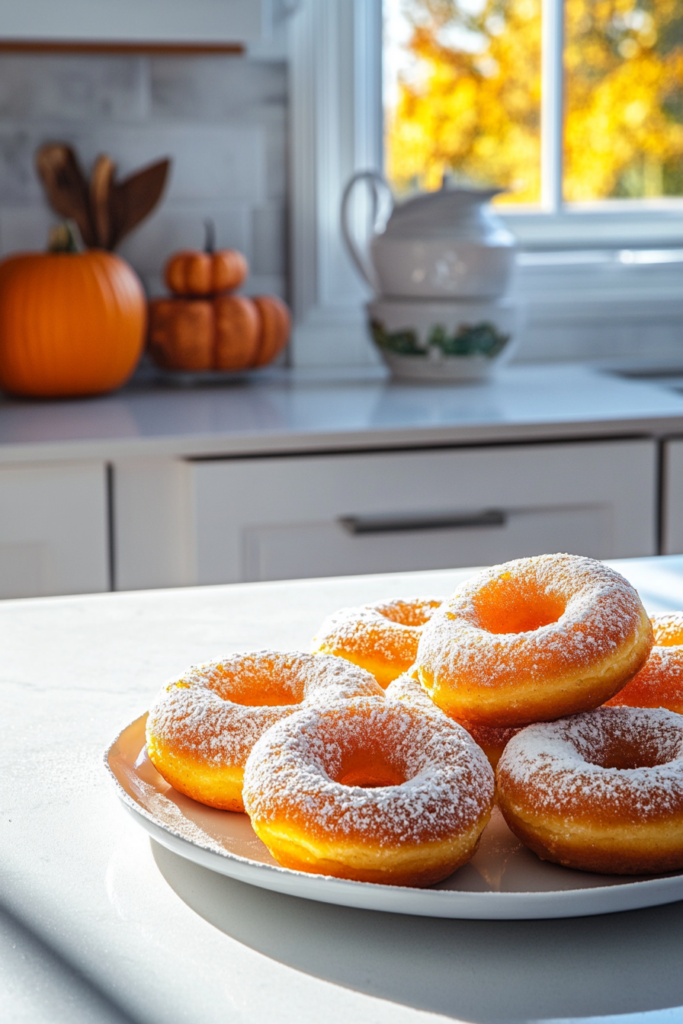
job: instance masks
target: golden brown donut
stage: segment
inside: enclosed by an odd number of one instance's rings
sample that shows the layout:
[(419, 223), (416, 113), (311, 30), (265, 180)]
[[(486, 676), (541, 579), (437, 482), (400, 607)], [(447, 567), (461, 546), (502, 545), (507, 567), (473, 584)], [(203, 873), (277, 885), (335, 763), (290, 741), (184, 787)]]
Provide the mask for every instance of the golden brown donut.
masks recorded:
[(661, 707), (683, 715), (683, 611), (655, 616), (651, 620), (654, 637), (654, 645), (646, 662), (639, 671), (616, 696), (607, 702), (608, 706)]
[(442, 600), (431, 598), (415, 598), (383, 602), (339, 610), (325, 620), (313, 641), (313, 650), (342, 657), (370, 671), (384, 688), (414, 664), (422, 629)]
[(492, 567), (475, 575), (441, 605), (424, 628), (416, 660), (417, 677), (438, 706), (455, 719), (475, 726), (514, 727), (531, 722), (543, 721), (598, 707), (625, 685), (647, 659), (652, 643), (652, 627), (636, 591), (618, 572), (595, 560), (559, 553), (522, 559)]
[(540, 857), (576, 869), (613, 874), (647, 874), (683, 869), (683, 717), (664, 709), (603, 708), (550, 723), (541, 723), (527, 727), (509, 742), (497, 767), (498, 803), (511, 830)]
[(464, 730), (439, 713), (425, 714), (404, 702), (363, 698), (303, 710), (274, 726), (255, 745), (247, 763), (244, 780), (244, 802), (254, 830), (281, 865), (292, 869), (359, 881), (424, 887), (448, 876), (471, 857), (492, 811), (495, 778), (486, 758)]
[(384, 692), (369, 673), (338, 658), (322, 655), (262, 651), (250, 654), (233, 654), (222, 660), (193, 667), (180, 679), (165, 686), (149, 712), (146, 729), (148, 756), (165, 780), (180, 792), (210, 806), (231, 811), (243, 811), (242, 784), (245, 763), (254, 744), (268, 728), (301, 708), (327, 700), (368, 695), (383, 699)]

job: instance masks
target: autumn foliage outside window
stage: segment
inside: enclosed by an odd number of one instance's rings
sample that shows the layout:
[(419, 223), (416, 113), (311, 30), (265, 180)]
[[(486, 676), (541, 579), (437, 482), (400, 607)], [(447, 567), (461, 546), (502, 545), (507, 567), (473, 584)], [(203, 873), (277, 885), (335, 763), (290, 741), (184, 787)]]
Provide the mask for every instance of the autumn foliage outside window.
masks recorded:
[[(473, 183), (503, 185), (510, 191), (499, 201), (516, 204), (540, 203), (542, 0), (385, 0), (386, 164), (388, 177), (398, 191), (439, 188), (444, 172)], [(564, 110), (563, 197), (568, 202), (683, 196), (683, 0), (564, 0)]]

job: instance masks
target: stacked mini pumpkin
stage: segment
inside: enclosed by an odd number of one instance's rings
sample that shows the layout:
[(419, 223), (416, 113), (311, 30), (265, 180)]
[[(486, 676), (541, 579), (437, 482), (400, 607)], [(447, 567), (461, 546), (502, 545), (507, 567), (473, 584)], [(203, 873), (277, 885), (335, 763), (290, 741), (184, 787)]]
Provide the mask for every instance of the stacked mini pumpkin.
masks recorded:
[(152, 299), (149, 305), (149, 352), (154, 362), (163, 369), (191, 372), (210, 371), (239, 371), (263, 366), (272, 361), (288, 342), (290, 330), (290, 316), (286, 305), (275, 296), (259, 296), (251, 298), (233, 293), (246, 281), (248, 266), (245, 256), (235, 250), (214, 251), (209, 238), (206, 251), (187, 250), (173, 254), (165, 266), (164, 279), (173, 297)]

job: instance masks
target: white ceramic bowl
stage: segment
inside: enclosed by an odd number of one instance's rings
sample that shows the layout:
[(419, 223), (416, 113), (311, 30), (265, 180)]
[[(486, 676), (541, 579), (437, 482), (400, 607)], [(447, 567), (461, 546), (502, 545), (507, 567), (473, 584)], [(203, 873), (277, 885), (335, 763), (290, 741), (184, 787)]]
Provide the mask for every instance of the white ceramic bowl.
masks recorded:
[(511, 298), (488, 302), (399, 300), (383, 298), (367, 303), (368, 326), (371, 336), (383, 359), (395, 377), (406, 380), (443, 382), (483, 380), (511, 356), (518, 331), (519, 307)]

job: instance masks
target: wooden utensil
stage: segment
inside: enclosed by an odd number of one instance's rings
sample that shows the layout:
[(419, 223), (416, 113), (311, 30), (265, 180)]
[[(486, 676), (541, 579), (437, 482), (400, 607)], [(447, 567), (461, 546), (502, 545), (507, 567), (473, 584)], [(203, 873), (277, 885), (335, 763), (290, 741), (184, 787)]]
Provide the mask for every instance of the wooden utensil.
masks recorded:
[(113, 219), (111, 213), (111, 196), (116, 166), (112, 159), (104, 154), (97, 157), (91, 176), (89, 195), (91, 212), (99, 246), (105, 249), (113, 248)]
[(98, 246), (97, 234), (91, 214), (87, 181), (74, 151), (69, 145), (62, 143), (50, 143), (41, 147), (36, 154), (36, 166), (50, 204), (57, 214), (72, 220), (77, 224), (84, 244), (88, 247)]
[(64, 143), (50, 143), (40, 147), (36, 155), (36, 167), (51, 206), (58, 214), (76, 221), (85, 246), (112, 250), (148, 215), (160, 200), (170, 171), (171, 161), (167, 157), (129, 176), (120, 183), (115, 182), (116, 164), (107, 154), (101, 154), (96, 160), (89, 184), (72, 147)]
[(131, 175), (119, 184), (112, 183), (109, 200), (109, 208), (112, 226), (111, 248), (113, 248), (149, 214), (161, 198), (172, 162), (167, 157)]

